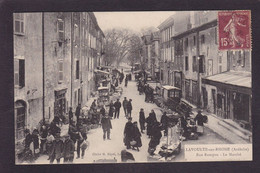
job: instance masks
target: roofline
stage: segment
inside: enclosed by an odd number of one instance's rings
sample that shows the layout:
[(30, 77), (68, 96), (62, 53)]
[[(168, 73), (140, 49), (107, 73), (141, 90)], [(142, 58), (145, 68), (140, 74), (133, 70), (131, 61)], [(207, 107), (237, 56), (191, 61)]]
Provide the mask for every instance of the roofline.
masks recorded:
[(103, 32), (99, 26), (96, 18), (94, 12), (88, 12), (90, 16), (91, 17), (93, 22), (94, 22), (95, 26), (101, 33), (104, 38), (105, 36)]
[(203, 24), (199, 26), (186, 31), (172, 37), (171, 40), (173, 40), (178, 39), (190, 34), (195, 32), (200, 31), (213, 27), (217, 26), (217, 19), (214, 19), (214, 20), (207, 23)]
[(173, 18), (175, 14), (173, 15), (172, 15), (169, 17), (164, 21), (157, 27), (160, 31), (161, 30), (172, 23), (174, 23), (174, 18)]

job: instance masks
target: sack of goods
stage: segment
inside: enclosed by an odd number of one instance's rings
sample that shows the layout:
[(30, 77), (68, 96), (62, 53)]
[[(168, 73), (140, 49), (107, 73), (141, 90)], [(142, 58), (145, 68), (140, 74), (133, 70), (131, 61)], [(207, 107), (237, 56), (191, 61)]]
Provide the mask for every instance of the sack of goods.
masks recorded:
[(208, 123), (208, 118), (205, 114), (203, 117), (203, 123)]
[(133, 140), (133, 141), (130, 142), (131, 147), (132, 146), (136, 145), (137, 142)]
[(80, 146), (82, 149), (86, 149), (88, 146), (88, 144), (86, 140), (84, 140), (81, 144)]

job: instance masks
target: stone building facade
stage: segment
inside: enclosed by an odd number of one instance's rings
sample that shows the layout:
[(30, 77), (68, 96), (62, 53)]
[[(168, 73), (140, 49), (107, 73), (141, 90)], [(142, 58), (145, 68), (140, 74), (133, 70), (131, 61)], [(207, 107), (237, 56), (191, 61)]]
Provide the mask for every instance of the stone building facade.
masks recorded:
[(21, 141), (24, 137), (24, 129), (34, 127), (43, 116), (43, 81), (42, 77), (43, 73), (43, 68), (42, 41), (43, 37), (42, 32), (42, 13), (16, 13), (13, 15), (14, 25), (13, 37), (14, 43), (14, 89), (15, 129), (15, 137), (16, 141)]
[(141, 56), (142, 57), (141, 60), (143, 68), (150, 72), (151, 72), (151, 46), (152, 44), (151, 39), (151, 35), (145, 35), (141, 37), (142, 41), (142, 45)]
[[(251, 51), (219, 51), (218, 46), (217, 11), (197, 11), (195, 12), (185, 12), (181, 14), (174, 15), (169, 18), (159, 26), (161, 32), (163, 37), (160, 42), (161, 52), (161, 59), (165, 62), (161, 64), (163, 76), (162, 84), (173, 85), (182, 89), (182, 93), (183, 99), (224, 119), (231, 119), (237, 122), (244, 128), (251, 130), (251, 102), (252, 97), (251, 90)], [(172, 35), (171, 40), (168, 44), (167, 36), (165, 40), (164, 32), (169, 34), (166, 28), (171, 24), (167, 23), (172, 23)]]
[(84, 106), (90, 97), (90, 93), (95, 90), (94, 75), (94, 68), (102, 63), (104, 34), (98, 25), (93, 12), (45, 12), (43, 13), (14, 13), (14, 63), (15, 95), (14, 99), (15, 105), (15, 124), (16, 140), (19, 141), (24, 138), (24, 129), (30, 129), (37, 128), (41, 121), (50, 122), (56, 116), (66, 116), (70, 106), (75, 111), (77, 105), (80, 103)]
[(158, 30), (157, 32), (155, 32), (151, 33), (151, 48), (150, 52), (151, 50), (150, 56), (151, 54), (151, 75), (153, 79), (153, 80), (157, 80), (157, 82), (160, 78), (159, 63), (160, 57), (158, 56), (160, 56), (159, 52), (160, 54), (159, 44), (160, 38), (160, 34)]

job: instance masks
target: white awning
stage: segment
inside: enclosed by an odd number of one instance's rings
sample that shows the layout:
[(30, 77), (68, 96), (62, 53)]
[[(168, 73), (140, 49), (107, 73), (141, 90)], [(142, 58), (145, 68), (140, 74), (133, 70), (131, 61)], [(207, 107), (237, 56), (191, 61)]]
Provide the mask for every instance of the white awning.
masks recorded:
[(234, 71), (231, 71), (227, 72), (211, 76), (205, 78), (205, 80), (209, 80), (222, 83), (238, 86), (247, 87), (247, 88), (251, 88), (252, 84), (252, 81), (251, 72), (243, 72), (239, 71), (239, 72)]

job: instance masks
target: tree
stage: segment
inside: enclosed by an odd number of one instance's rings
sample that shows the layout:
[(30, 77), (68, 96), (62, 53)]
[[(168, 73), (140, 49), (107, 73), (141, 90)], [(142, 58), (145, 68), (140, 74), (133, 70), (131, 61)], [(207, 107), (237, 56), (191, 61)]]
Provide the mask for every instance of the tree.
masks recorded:
[(104, 60), (106, 65), (112, 65), (114, 62), (118, 66), (121, 61), (125, 58), (129, 51), (130, 47), (130, 38), (131, 38), (133, 34), (130, 30), (126, 29), (112, 29), (104, 32), (106, 39), (104, 46), (105, 52)]
[(134, 36), (133, 34), (129, 41), (129, 53), (127, 57), (127, 58), (131, 65), (132, 66), (135, 64), (133, 63), (140, 62), (141, 59), (140, 52), (142, 48), (142, 43), (140, 37), (138, 35), (134, 34)]

